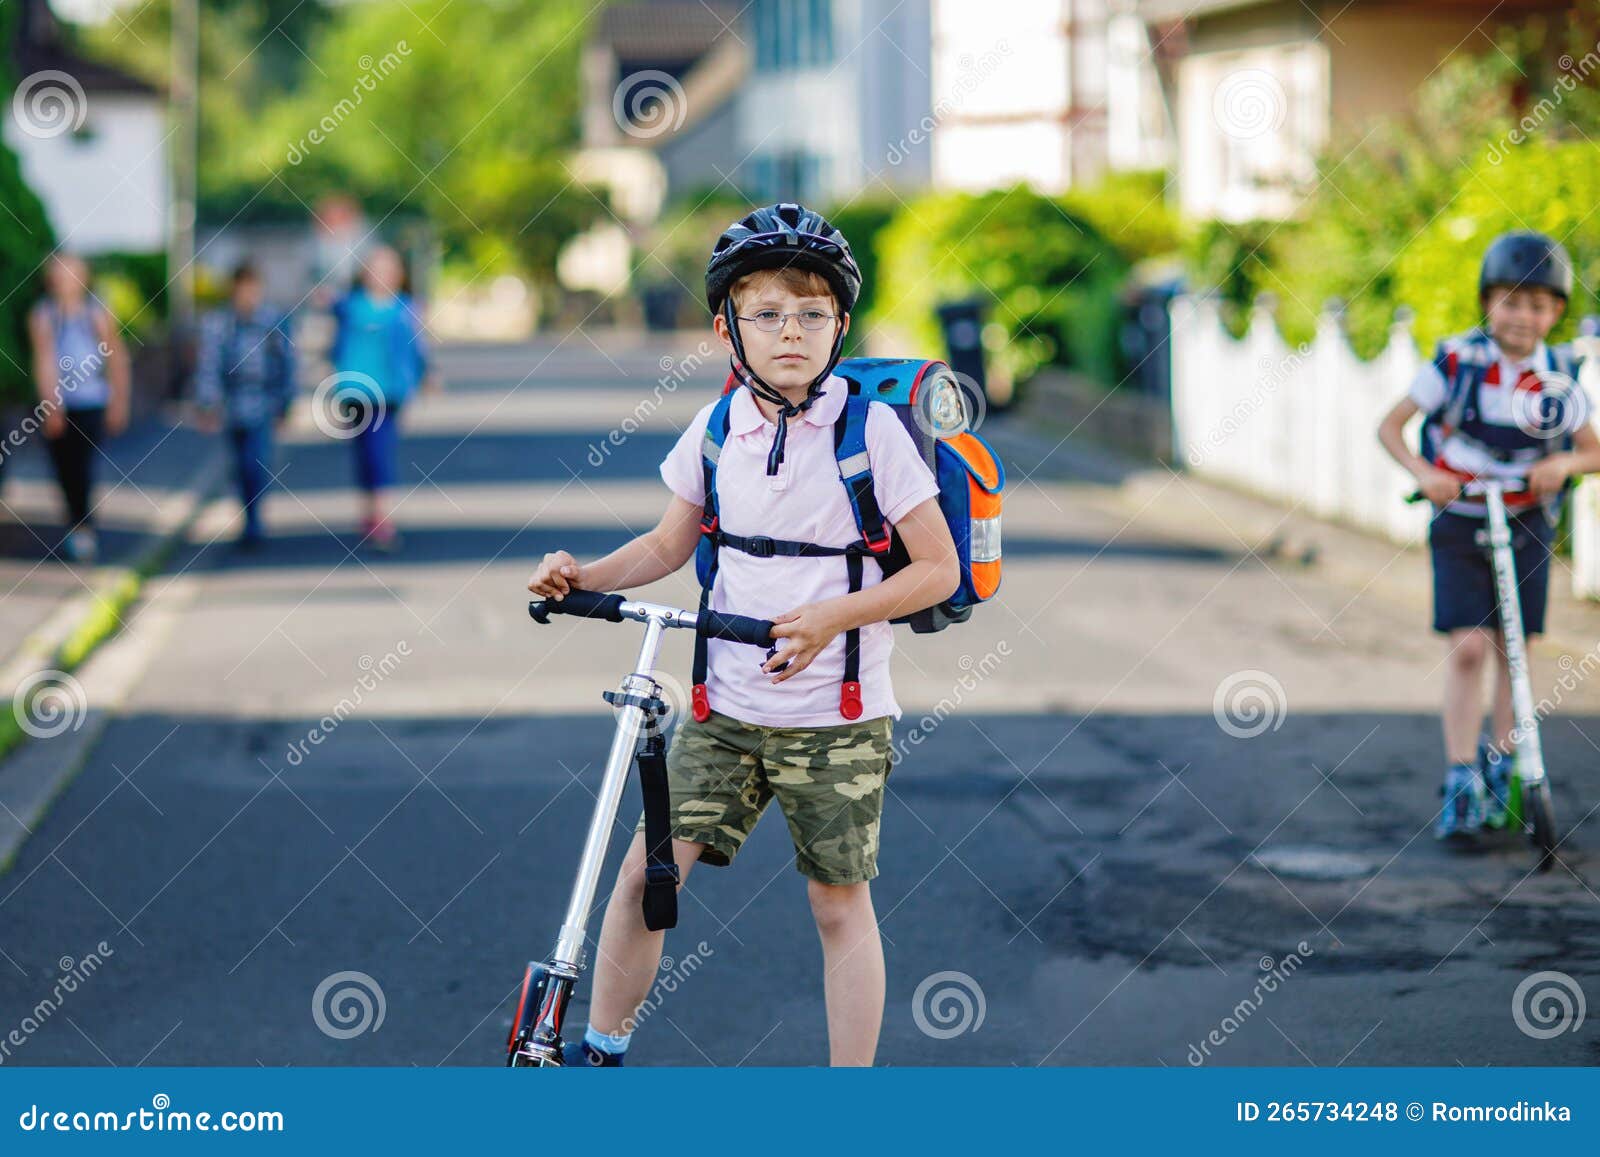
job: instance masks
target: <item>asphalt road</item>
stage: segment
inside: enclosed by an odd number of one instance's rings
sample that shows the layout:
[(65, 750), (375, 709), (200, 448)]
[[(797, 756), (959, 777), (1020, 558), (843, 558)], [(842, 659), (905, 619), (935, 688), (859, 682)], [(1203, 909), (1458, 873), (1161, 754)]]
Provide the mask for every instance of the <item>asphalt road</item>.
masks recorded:
[[(446, 350), (447, 393), (407, 412), (401, 553), (387, 558), (353, 551), (349, 449), (302, 422), (286, 446), (264, 554), (232, 553), (229, 504), (210, 509), (130, 633), (139, 677), (83, 768), (0, 882), (0, 1034), (24, 1026), (1, 1060), (22, 1065), (498, 1065), (522, 963), (551, 947), (612, 728), (601, 694), (632, 666), (638, 629), (588, 622), (529, 623), (523, 586), (532, 560), (557, 545), (591, 557), (652, 524), (667, 499), (654, 467), (721, 377), (715, 357), (578, 336), (558, 345)], [(900, 1065), (1600, 1064), (1595, 1021), (1544, 1028), (1553, 991), (1600, 998), (1600, 900), (1594, 885), (1600, 729), (1592, 686), (1567, 694), (1544, 734), (1567, 836), (1556, 870), (1540, 876), (1517, 841), (1459, 857), (1433, 845), (1442, 649), (1413, 608), (1261, 561), (1238, 545), (1167, 538), (1079, 474), (1074, 453), (994, 416), (990, 428), (1004, 445), (1024, 447), (1007, 496), (1004, 596), (956, 631), (898, 640), (899, 738), (931, 718), (890, 778), (875, 894), (890, 980), (878, 1063)], [(807, 1065), (826, 1062), (819, 946), (783, 823), (769, 815), (731, 869), (696, 869), (666, 950), (678, 979), (637, 1033), (630, 1064)], [(38, 1005), (93, 952), (98, 969), (39, 1017)], [(687, 682), (688, 639), (668, 640), (667, 685)], [(692, 606), (692, 575), (676, 575), (646, 594)], [(630, 785), (612, 864), (638, 806)], [(1558, 673), (1547, 651), (1535, 659), (1542, 687)]]

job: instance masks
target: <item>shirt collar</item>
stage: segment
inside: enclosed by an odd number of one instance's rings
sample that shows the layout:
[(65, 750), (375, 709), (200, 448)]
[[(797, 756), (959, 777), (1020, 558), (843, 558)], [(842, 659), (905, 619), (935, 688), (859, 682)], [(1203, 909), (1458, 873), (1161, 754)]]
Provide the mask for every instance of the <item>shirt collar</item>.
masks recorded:
[[(822, 393), (800, 417), (815, 426), (828, 427), (835, 422), (843, 408), (848, 386), (839, 376), (831, 375), (824, 384)], [(767, 421), (757, 404), (753, 392), (740, 384), (730, 406), (730, 434), (743, 435), (759, 430)]]

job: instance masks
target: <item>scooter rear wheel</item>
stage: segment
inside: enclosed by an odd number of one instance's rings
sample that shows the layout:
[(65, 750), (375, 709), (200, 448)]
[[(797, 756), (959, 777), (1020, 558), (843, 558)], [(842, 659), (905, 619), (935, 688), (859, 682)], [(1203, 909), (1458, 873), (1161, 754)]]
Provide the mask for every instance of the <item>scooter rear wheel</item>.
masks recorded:
[(1548, 782), (1542, 781), (1537, 783), (1522, 785), (1522, 810), (1526, 821), (1531, 842), (1539, 852), (1538, 872), (1548, 871), (1554, 865), (1554, 851), (1558, 841), (1553, 807)]

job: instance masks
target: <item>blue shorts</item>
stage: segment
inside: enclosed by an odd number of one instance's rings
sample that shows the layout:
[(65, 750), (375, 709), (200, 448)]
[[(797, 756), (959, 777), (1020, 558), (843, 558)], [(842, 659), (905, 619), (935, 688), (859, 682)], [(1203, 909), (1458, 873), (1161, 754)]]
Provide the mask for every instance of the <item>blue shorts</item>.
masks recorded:
[[(1487, 526), (1486, 519), (1444, 512), (1435, 515), (1430, 527), (1429, 540), (1433, 569), (1434, 614), (1433, 629), (1444, 634), (1455, 629), (1481, 627), (1497, 630), (1500, 625), (1492, 560), (1487, 546), (1477, 544), (1475, 535)], [(1511, 519), (1512, 543), (1524, 633), (1530, 635), (1543, 632), (1548, 589), (1548, 564), (1553, 533), (1541, 509)]]
[(390, 402), (374, 416), (369, 406), (356, 403), (347, 407), (347, 419), (358, 427), (365, 426), (352, 440), (358, 486), (365, 491), (383, 490), (395, 485), (398, 478), (399, 422), (401, 406)]

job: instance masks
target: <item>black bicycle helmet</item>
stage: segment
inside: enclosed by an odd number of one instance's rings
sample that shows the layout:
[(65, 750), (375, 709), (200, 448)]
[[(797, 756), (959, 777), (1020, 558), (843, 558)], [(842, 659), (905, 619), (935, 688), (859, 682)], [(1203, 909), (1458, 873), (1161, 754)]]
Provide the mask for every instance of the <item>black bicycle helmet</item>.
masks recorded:
[(827, 279), (843, 313), (852, 311), (860, 293), (862, 276), (845, 237), (819, 214), (795, 203), (781, 203), (757, 209), (728, 228), (716, 242), (706, 272), (706, 297), (713, 314), (719, 312), (734, 282), (757, 270), (793, 267), (814, 271)]
[(1491, 287), (1544, 288), (1566, 299), (1570, 299), (1574, 276), (1570, 258), (1565, 248), (1558, 242), (1544, 234), (1530, 231), (1505, 233), (1492, 242), (1485, 254), (1480, 273), (1479, 291), (1480, 297)]
[(763, 269), (798, 268), (818, 273), (829, 283), (842, 314), (853, 310), (861, 288), (861, 274), (845, 237), (819, 214), (796, 203), (781, 203), (757, 209), (728, 228), (716, 242), (706, 272), (706, 295), (711, 311), (723, 315), (735, 350), (730, 364), (736, 378), (755, 394), (778, 407), (777, 431), (768, 457), (767, 474), (775, 475), (784, 458), (788, 419), (809, 409), (838, 364), (843, 348), (844, 326), (838, 325), (828, 363), (809, 385), (805, 399), (796, 404), (761, 379), (749, 364), (730, 289), (740, 278)]

